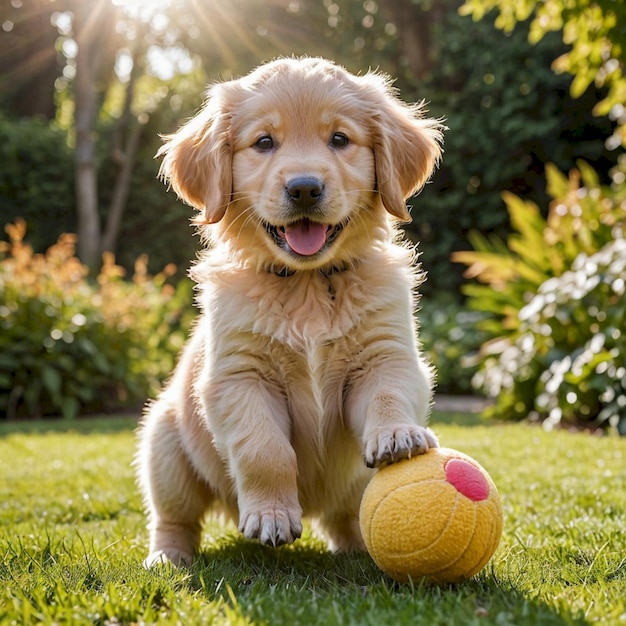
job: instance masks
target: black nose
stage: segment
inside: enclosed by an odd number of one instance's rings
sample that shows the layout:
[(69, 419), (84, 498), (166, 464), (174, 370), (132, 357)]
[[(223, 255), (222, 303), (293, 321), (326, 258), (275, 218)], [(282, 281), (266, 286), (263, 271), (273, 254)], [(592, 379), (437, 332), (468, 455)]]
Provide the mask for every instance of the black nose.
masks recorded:
[(286, 190), (287, 194), (294, 205), (303, 210), (309, 209), (315, 205), (321, 197), (323, 192), (323, 185), (321, 181), (314, 177), (296, 177), (287, 182)]

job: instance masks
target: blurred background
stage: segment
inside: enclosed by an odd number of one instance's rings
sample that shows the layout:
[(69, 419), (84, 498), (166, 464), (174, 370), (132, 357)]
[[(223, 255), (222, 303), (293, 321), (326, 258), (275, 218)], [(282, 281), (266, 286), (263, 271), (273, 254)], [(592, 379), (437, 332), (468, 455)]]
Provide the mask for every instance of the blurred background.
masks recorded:
[[(5, 0), (0, 7), (0, 215), (7, 228), (2, 234), (0, 285), (0, 409), (8, 418), (136, 407), (156, 389), (172, 365), (193, 315), (191, 289), (184, 275), (199, 246), (188, 221), (192, 212), (157, 180), (159, 135), (173, 131), (201, 106), (207, 84), (245, 74), (259, 64), (280, 55), (315, 55), (330, 58), (357, 74), (376, 68), (392, 75), (404, 101), (427, 100), (430, 115), (447, 120), (444, 161), (430, 183), (415, 199), (407, 237), (419, 243), (428, 281), (423, 287), (422, 340), (438, 367), (440, 392), (511, 397), (497, 406), (499, 417), (531, 417), (557, 424), (564, 420), (618, 425), (626, 410), (622, 309), (598, 321), (593, 311), (609, 310), (619, 299), (619, 268), (614, 268), (605, 301), (595, 302), (597, 285), (577, 295), (589, 320), (551, 313), (536, 301), (547, 281), (588, 267), (579, 254), (591, 256), (624, 237), (624, 101), (623, 61), (626, 15), (622, 2), (517, 2), (503, 0), (267, 0)], [(589, 399), (579, 381), (548, 384), (567, 356), (571, 371), (590, 370)], [(548, 321), (556, 319), (561, 330), (570, 318), (577, 329), (560, 340)], [(526, 308), (535, 299), (534, 318)]]

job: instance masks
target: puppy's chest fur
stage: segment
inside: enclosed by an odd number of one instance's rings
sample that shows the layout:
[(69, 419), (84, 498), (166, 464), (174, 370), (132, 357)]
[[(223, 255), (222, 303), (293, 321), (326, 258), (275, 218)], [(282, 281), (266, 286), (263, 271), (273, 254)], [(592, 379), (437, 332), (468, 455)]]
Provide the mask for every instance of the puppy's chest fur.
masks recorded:
[(212, 355), (219, 370), (219, 359), (234, 350), (259, 356), (258, 364), (274, 370), (284, 380), (269, 379), (288, 385), (290, 376), (305, 370), (313, 383), (324, 386), (336, 368), (345, 369), (353, 363), (364, 342), (371, 340), (376, 320), (381, 326), (396, 325), (399, 317), (406, 322), (407, 339), (412, 340), (413, 330), (409, 311), (412, 305), (411, 291), (415, 283), (417, 270), (411, 266), (405, 249), (392, 245), (389, 249), (353, 268), (326, 273), (319, 271), (297, 272), (291, 276), (281, 277), (269, 272), (258, 273), (248, 269), (228, 269), (220, 272), (219, 263), (199, 263), (193, 274), (200, 287), (199, 303), (213, 335), (211, 344), (218, 349)]
[(333, 482), (328, 480), (327, 473), (353, 475), (355, 471), (361, 472), (360, 448), (345, 425), (344, 406), (351, 371), (359, 365), (363, 322), (372, 310), (383, 305), (359, 275), (351, 270), (326, 275), (318, 271), (296, 274), (285, 278), (273, 275), (257, 277), (241, 276), (237, 280), (225, 282), (215, 290), (205, 292), (209, 297), (204, 310), (214, 316), (215, 345), (219, 346), (215, 356), (214, 371), (224, 374), (220, 360), (226, 364), (230, 350), (250, 351), (249, 362), (259, 376), (278, 389), (285, 399), (291, 422), (291, 442), (299, 460), (299, 486), (301, 502), (305, 509), (319, 507), (318, 498), (332, 498)]
[(318, 349), (349, 334), (352, 329), (359, 324), (368, 307), (367, 295), (364, 291), (362, 282), (355, 272), (349, 271), (339, 272), (329, 275), (317, 271), (297, 274), (293, 276), (282, 278), (278, 277), (274, 280), (275, 288), (266, 289), (266, 285), (260, 285), (248, 293), (252, 301), (257, 302), (258, 312), (252, 330), (314, 360)]
[(226, 288), (226, 282), (215, 290), (204, 289), (209, 297), (204, 306), (205, 314), (210, 313), (215, 334), (213, 345), (219, 345), (215, 364), (219, 370), (220, 353), (226, 354), (236, 346), (242, 352), (261, 357), (255, 364), (263, 377), (280, 386), (287, 395), (292, 388), (301, 396), (306, 389), (311, 396), (328, 396), (328, 389), (338, 384), (338, 378), (344, 375), (358, 350), (358, 330), (364, 318), (376, 304), (360, 278), (354, 272), (348, 271), (328, 276), (318, 271), (298, 273), (287, 278), (273, 275), (259, 277), (241, 276)]
[(413, 330), (410, 317), (411, 291), (415, 277), (404, 251), (392, 246), (390, 250), (347, 270), (328, 273), (317, 271), (301, 272), (285, 277), (243, 269), (221, 269), (214, 264), (197, 266), (194, 275), (200, 286), (199, 303), (208, 322), (206, 326), (212, 333), (212, 372), (221, 375), (227, 374), (223, 368), (231, 354), (249, 355), (249, 364), (264, 378), (282, 389), (295, 414), (304, 412), (304, 407), (315, 407), (321, 418), (340, 413), (345, 381), (349, 371), (360, 366), (359, 359), (363, 346), (379, 332), (384, 334), (386, 325), (402, 326), (406, 322), (406, 339), (412, 342)]

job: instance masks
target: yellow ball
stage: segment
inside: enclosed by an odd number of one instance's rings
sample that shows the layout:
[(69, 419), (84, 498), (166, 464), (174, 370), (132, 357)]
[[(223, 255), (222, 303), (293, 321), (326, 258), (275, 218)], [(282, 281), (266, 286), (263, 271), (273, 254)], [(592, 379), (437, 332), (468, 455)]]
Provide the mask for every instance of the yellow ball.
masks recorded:
[(503, 519), (501, 505), (497, 489), (491, 478), (478, 462), (463, 453), (449, 448), (432, 449), (426, 454), (392, 464), (381, 469), (373, 476), (364, 493), (360, 508), (360, 525), (364, 540), (371, 557), (384, 572), (402, 582), (427, 578), (439, 583), (459, 582), (468, 579), (482, 569), (494, 553), (500, 541)]

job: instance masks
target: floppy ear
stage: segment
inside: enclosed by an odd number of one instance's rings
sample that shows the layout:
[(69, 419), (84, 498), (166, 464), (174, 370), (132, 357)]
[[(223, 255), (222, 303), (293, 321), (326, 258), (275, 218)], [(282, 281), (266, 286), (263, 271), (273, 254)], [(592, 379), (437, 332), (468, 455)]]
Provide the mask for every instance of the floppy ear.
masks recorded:
[(407, 208), (405, 200), (415, 194), (427, 182), (440, 158), (443, 125), (438, 121), (424, 117), (423, 104), (407, 105), (398, 99), (393, 93), (387, 82), (385, 81), (382, 105), (372, 117), (374, 126), (373, 130), (375, 165), (377, 188), (384, 206), (388, 212), (403, 221), (410, 222), (411, 218)]
[(157, 153), (157, 157), (164, 156), (158, 175), (165, 181), (169, 183), (181, 199), (204, 213), (195, 220), (198, 223), (213, 224), (222, 219), (231, 200), (232, 190), (232, 144), (229, 138), (230, 117), (224, 109), (221, 85), (216, 85), (209, 92), (209, 97), (202, 110), (175, 133), (164, 137), (165, 143)]

